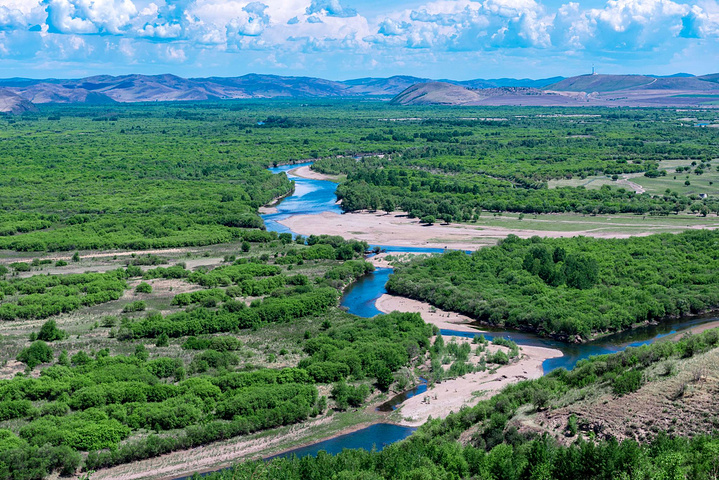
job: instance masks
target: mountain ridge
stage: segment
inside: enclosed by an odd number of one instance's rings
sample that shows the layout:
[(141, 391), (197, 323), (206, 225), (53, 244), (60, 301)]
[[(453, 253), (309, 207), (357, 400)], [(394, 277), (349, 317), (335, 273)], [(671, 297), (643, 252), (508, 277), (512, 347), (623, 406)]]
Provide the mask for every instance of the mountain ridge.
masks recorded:
[[(367, 77), (338, 81), (306, 76), (285, 76), (254, 73), (236, 77), (200, 77), (186, 78), (171, 74), (148, 75), (132, 74), (115, 76), (101, 75), (72, 79), (44, 79), (14, 78), (0, 79), (0, 87), (10, 94), (14, 94), (33, 104), (101, 104), (166, 101), (195, 101), (264, 98), (394, 97), (394, 104), (450, 105), (465, 104), (498, 105), (590, 105), (615, 104), (660, 106), (679, 104), (684, 105), (688, 101), (668, 101), (670, 91), (675, 96), (683, 94), (698, 96), (719, 94), (719, 74), (696, 76), (683, 73), (667, 76), (645, 75), (583, 75), (572, 77), (552, 77), (543, 79), (511, 78), (456, 80), (439, 80), (403, 75), (387, 77)], [(626, 93), (632, 101), (611, 103), (609, 97)]]

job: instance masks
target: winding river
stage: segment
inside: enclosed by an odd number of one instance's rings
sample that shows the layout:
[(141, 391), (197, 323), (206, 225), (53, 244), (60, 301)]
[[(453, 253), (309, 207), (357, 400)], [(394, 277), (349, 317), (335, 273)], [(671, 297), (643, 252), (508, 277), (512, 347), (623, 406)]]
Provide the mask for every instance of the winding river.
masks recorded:
[[(545, 374), (557, 368), (571, 369), (582, 359), (595, 355), (618, 352), (629, 347), (651, 343), (660, 338), (716, 319), (716, 317), (705, 316), (680, 319), (658, 325), (643, 327), (605, 337), (595, 341), (577, 345), (564, 343), (522, 332), (498, 330), (483, 334), (490, 340), (499, 336), (509, 338), (520, 345), (551, 347), (562, 351), (564, 356), (545, 360), (543, 366)], [(276, 205), (276, 213), (262, 215), (268, 230), (292, 233), (288, 228), (278, 222), (293, 215), (306, 214), (318, 214), (326, 211), (341, 212), (334, 194), (337, 184), (331, 181), (308, 179), (291, 174), (290, 170), (312, 163), (304, 163), (270, 168), (273, 173), (285, 172), (291, 180), (295, 180), (295, 193)], [(416, 429), (381, 423), (358, 431), (309, 446), (285, 452), (281, 456), (296, 455), (300, 456), (313, 455), (322, 449), (334, 454), (345, 448), (379, 448), (408, 436)], [(362, 278), (345, 291), (340, 304), (351, 313), (363, 317), (372, 317), (380, 313), (375, 304), (376, 300), (386, 292), (384, 285), (392, 272), (392, 268), (377, 268), (373, 273)], [(394, 409), (406, 399), (427, 389), (424, 383), (411, 390), (395, 397), (379, 408), (385, 411)], [(379, 245), (383, 249), (390, 252), (442, 253), (442, 249), (431, 249), (385, 246)], [(478, 334), (441, 329), (441, 334), (471, 337)], [(488, 328), (481, 327), (486, 332)]]

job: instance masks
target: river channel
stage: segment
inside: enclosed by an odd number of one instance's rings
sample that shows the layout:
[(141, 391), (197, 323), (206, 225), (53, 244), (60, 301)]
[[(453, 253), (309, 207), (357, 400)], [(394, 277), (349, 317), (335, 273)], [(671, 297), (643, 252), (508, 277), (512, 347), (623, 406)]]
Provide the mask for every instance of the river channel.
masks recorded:
[[(716, 316), (705, 316), (680, 319), (658, 325), (643, 327), (605, 337), (595, 341), (577, 345), (560, 342), (517, 331), (493, 330), (481, 327), (485, 337), (491, 340), (498, 336), (509, 338), (520, 345), (539, 346), (554, 348), (562, 351), (564, 356), (545, 360), (543, 366), (545, 374), (557, 368), (572, 369), (579, 360), (595, 355), (618, 352), (629, 347), (652, 343), (662, 337), (705, 323), (716, 320)], [(295, 192), (276, 205), (276, 213), (262, 215), (268, 230), (284, 233), (294, 233), (278, 222), (293, 215), (316, 214), (328, 211), (341, 213), (335, 195), (336, 183), (330, 181), (301, 178), (288, 172), (293, 169), (312, 164), (306, 163), (269, 168), (274, 173), (285, 172), (295, 183)], [(281, 457), (295, 454), (299, 456), (314, 455), (321, 449), (335, 454), (345, 448), (379, 448), (410, 436), (415, 429), (387, 424), (377, 424), (367, 428), (322, 442), (283, 453)], [(341, 300), (341, 304), (348, 312), (361, 317), (372, 317), (380, 313), (375, 304), (376, 300), (386, 292), (385, 285), (389, 276), (392, 272), (392, 268), (378, 268), (372, 273), (362, 278), (347, 289)], [(384, 406), (384, 410), (397, 408), (404, 400), (426, 389), (425, 383), (392, 399)], [(385, 246), (378, 246), (389, 252), (441, 253), (442, 249), (431, 249)], [(470, 337), (478, 334), (448, 330), (441, 330), (442, 335), (452, 335)]]

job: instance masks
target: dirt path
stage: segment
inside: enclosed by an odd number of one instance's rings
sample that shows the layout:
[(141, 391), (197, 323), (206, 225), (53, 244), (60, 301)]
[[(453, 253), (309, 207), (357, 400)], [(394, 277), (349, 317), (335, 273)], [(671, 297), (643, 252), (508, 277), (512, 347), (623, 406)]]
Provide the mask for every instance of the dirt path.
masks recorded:
[[(291, 447), (283, 447), (293, 440), (297, 441), (304, 437), (308, 437), (318, 428), (331, 428), (332, 417), (322, 417), (322, 418), (304, 423), (251, 435), (181, 451), (171, 453), (158, 457), (100, 470), (92, 474), (92, 480), (135, 480), (144, 479), (167, 480), (198, 472), (212, 471), (235, 464), (243, 460), (256, 459), (282, 452), (290, 448), (296, 448), (308, 444), (299, 442)], [(346, 434), (368, 426), (372, 423), (365, 422), (328, 434), (328, 437), (309, 442), (309, 444)]]
[(625, 185), (634, 190), (635, 194), (642, 194), (647, 191), (640, 185), (636, 183), (630, 181), (630, 178), (634, 178), (644, 174), (632, 174), (630, 175), (623, 175), (623, 179), (617, 181), (618, 185), (619, 184)]

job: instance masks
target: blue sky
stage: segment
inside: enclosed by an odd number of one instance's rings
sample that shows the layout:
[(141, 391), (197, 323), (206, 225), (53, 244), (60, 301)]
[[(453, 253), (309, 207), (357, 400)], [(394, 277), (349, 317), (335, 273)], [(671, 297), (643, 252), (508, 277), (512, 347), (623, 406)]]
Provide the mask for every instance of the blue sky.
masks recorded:
[(600, 73), (705, 74), (719, 71), (719, 0), (434, 0), (228, 0), (0, 0), (0, 77), (65, 78), (100, 74), (171, 73), (187, 77), (232, 76), (255, 73), (317, 76), (336, 80), (368, 76), (413, 75), (423, 77), (460, 79), (510, 77), (535, 78), (588, 73), (594, 63)]

